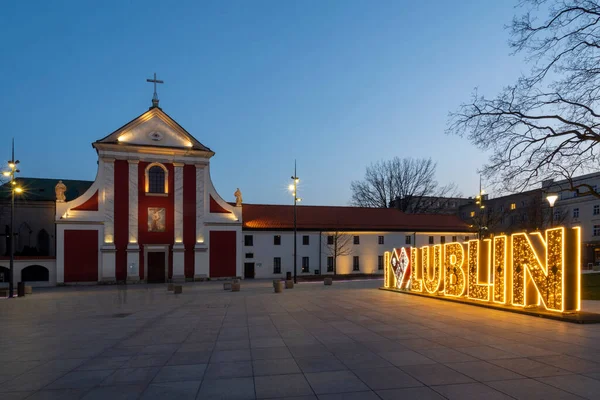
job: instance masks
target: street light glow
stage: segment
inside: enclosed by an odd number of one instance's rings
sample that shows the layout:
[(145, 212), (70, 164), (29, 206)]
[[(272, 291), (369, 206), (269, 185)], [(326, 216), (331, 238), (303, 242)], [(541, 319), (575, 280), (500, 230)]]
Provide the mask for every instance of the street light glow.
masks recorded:
[(288, 187), (289, 190), (292, 191), (294, 190), (294, 185), (292, 184), (291, 183)]
[(557, 199), (558, 199), (558, 195), (554, 193), (549, 193), (546, 197), (546, 199), (548, 202), (550, 206), (550, 207), (554, 207), (554, 205)]
[(16, 165), (14, 164), (16, 163), (10, 162), (9, 161), (9, 165), (8, 163), (9, 168), (14, 169)]
[(10, 172), (6, 171), (4, 171), (3, 174), (3, 176), (7, 177), (10, 176)]
[(23, 192), (23, 189), (19, 187), (16, 187), (15, 190), (15, 192), (20, 194), (21, 193)]

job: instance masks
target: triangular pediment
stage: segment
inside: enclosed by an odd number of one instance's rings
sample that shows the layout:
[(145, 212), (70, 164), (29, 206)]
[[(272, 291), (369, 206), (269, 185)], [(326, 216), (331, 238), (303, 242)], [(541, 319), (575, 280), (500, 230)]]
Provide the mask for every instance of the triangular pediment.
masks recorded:
[(187, 149), (211, 152), (210, 149), (202, 144), (183, 128), (174, 120), (158, 107), (154, 107), (110, 134), (104, 138), (94, 142), (97, 144), (117, 144), (120, 146), (148, 146), (169, 148), (176, 149)]

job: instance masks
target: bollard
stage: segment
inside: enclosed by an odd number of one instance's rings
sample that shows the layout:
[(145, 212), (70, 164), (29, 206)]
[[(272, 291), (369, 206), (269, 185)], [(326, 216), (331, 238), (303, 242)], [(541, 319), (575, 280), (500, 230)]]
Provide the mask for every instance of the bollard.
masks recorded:
[(325, 278), (324, 281), (324, 285), (332, 285), (333, 280), (331, 279), (333, 278)]
[(294, 284), (293, 280), (286, 280), (285, 283), (285, 287), (286, 289), (290, 289), (294, 288)]
[(274, 282), (274, 292), (277, 293), (282, 293), (284, 285), (284, 282), (282, 281), (278, 281)]

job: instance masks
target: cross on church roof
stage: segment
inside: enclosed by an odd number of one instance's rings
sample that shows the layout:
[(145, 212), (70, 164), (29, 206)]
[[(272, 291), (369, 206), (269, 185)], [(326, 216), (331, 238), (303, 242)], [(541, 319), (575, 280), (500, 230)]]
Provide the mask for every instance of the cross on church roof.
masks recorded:
[(157, 80), (156, 73), (154, 73), (154, 78), (152, 79), (147, 79), (147, 83), (148, 82), (154, 83), (154, 92), (152, 100), (152, 108), (158, 107), (159, 101), (156, 88), (156, 84), (162, 84), (165, 82), (162, 80)]

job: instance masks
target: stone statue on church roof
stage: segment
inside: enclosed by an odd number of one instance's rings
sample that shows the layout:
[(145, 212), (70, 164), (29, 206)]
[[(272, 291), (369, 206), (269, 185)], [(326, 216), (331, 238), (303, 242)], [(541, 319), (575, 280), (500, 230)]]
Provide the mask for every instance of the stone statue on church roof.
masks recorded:
[(67, 189), (66, 185), (61, 181), (63, 180), (59, 180), (58, 184), (55, 187), (56, 201), (61, 203), (66, 201), (65, 193)]
[(242, 206), (242, 194), (239, 188), (237, 188), (237, 189), (234, 194), (234, 195), (236, 198), (236, 206)]

